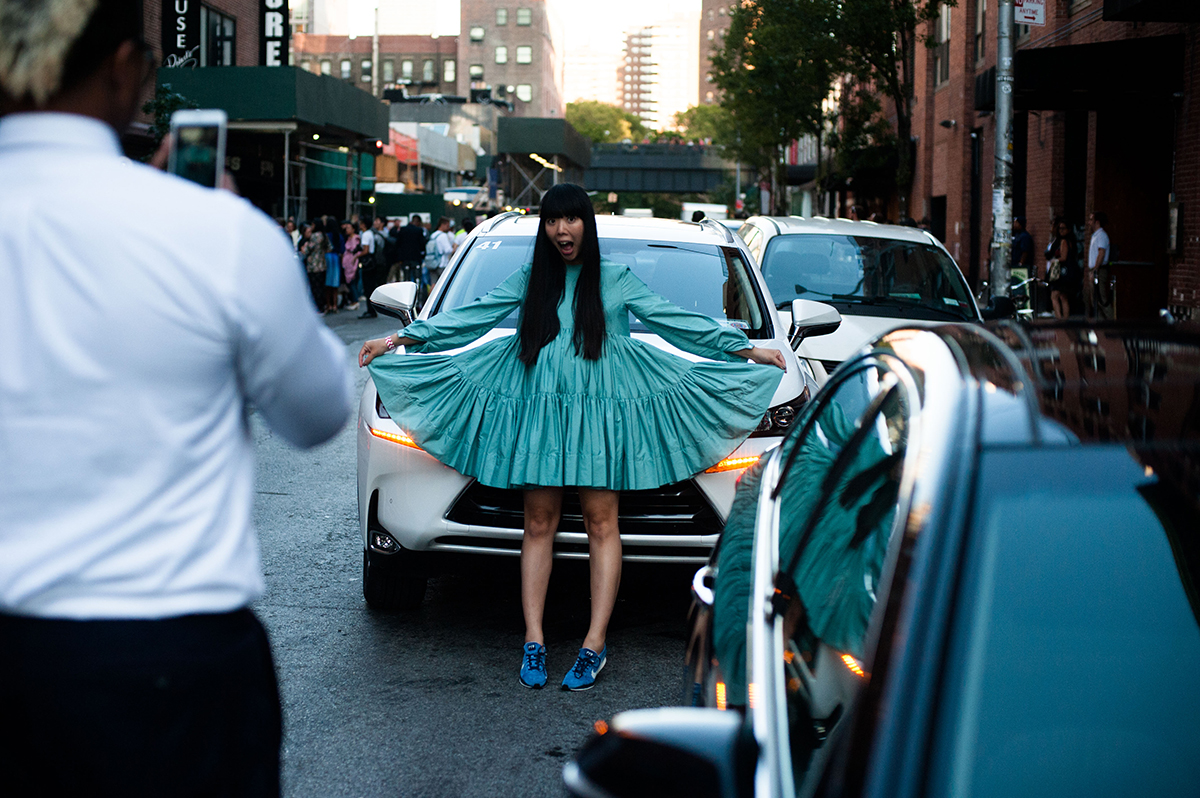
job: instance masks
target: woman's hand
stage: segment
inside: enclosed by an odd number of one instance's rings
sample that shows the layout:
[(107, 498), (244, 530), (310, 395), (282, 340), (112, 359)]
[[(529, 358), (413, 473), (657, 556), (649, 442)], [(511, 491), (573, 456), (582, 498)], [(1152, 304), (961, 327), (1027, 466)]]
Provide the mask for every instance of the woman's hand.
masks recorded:
[(363, 345), (360, 351), (358, 360), (360, 368), (368, 365), (373, 359), (394, 349), (396, 345), (388, 346), (388, 342), (391, 336), (383, 338), (367, 340)]
[(782, 354), (779, 350), (771, 348), (766, 348), (754, 347), (736, 354), (743, 355), (753, 362), (765, 365), (774, 365), (786, 372), (786, 362)]

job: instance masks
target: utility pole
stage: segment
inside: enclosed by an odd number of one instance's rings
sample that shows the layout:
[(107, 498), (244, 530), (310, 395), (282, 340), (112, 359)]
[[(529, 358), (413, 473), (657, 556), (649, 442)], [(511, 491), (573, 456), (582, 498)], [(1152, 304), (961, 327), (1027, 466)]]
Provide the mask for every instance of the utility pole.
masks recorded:
[(1013, 0), (997, 0), (998, 19), (997, 80), (995, 110), (995, 158), (994, 162), (992, 232), (990, 276), (990, 289), (993, 296), (1010, 296), (1010, 278), (1012, 223), (1012, 172), (1013, 68), (1014, 52), (1013, 48), (1014, 6)]
[(379, 61), (380, 55), (379, 30), (379, 2), (376, 0), (374, 7), (374, 25), (372, 39), (372, 46), (371, 79), (372, 93), (376, 98), (380, 98), (380, 65)]

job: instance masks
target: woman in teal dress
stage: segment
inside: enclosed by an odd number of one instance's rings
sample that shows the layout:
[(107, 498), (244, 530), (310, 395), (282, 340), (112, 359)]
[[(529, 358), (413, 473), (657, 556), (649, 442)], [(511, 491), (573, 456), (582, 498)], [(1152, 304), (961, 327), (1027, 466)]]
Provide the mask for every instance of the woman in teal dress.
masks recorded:
[[(524, 490), (524, 533), (521, 552), (522, 604), (527, 633), (519, 679), (526, 687), (541, 688), (546, 681), (543, 614), (564, 487), (577, 487), (589, 544), (592, 621), (575, 664), (562, 680), (564, 690), (589, 689), (606, 661), (606, 632), (620, 582), (621, 546), (618, 527), (618, 491), (648, 489), (686, 479), (727, 457), (759, 423), (780, 381), (785, 362), (778, 349), (752, 347), (744, 333), (701, 314), (684, 311), (648, 289), (626, 266), (601, 260), (594, 213), (585, 191), (576, 185), (559, 184), (544, 195), (532, 263), (516, 271), (489, 294), (464, 307), (417, 322), (386, 338), (367, 341), (360, 352), (360, 366), (368, 365), (380, 398), (392, 418), (435, 458), (488, 486)], [(459, 348), (479, 338), (519, 307), (518, 333), (452, 356), (401, 356), (375, 359), (403, 345), (408, 352), (429, 353)], [(723, 363), (692, 363), (629, 337), (630, 311), (652, 331), (679, 348)]]

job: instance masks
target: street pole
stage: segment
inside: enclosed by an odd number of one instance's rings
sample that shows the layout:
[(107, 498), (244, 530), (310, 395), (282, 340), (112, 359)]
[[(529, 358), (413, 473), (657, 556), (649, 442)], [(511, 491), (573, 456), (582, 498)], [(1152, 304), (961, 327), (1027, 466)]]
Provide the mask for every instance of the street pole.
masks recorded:
[(379, 4), (377, 0), (374, 9), (374, 26), (372, 38), (372, 61), (371, 78), (372, 94), (377, 98), (381, 97), (379, 86), (380, 67), (379, 60), (380, 54), (379, 31)]
[(990, 275), (990, 289), (993, 296), (1009, 296), (1012, 224), (1012, 184), (1013, 56), (1014, 0), (997, 0), (998, 20), (997, 78), (995, 112), (995, 158), (994, 162), (992, 232)]

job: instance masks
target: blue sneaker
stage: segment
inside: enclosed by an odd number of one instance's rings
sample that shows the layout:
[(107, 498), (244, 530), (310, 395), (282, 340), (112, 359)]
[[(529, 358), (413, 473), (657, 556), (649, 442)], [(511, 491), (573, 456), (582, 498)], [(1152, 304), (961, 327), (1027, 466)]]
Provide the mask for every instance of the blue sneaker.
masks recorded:
[(534, 642), (529, 642), (524, 645), (523, 661), (519, 677), (521, 684), (528, 688), (539, 689), (545, 685), (547, 677), (545, 662), (546, 654), (545, 646)]
[(603, 668), (606, 663), (606, 645), (599, 653), (587, 648), (581, 648), (576, 661), (570, 670), (564, 677), (562, 683), (562, 689), (572, 691), (581, 691), (589, 689), (594, 685), (598, 674)]

